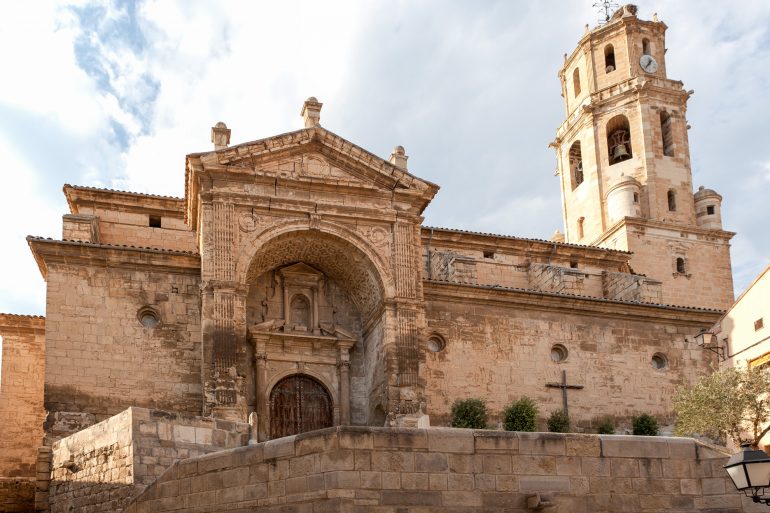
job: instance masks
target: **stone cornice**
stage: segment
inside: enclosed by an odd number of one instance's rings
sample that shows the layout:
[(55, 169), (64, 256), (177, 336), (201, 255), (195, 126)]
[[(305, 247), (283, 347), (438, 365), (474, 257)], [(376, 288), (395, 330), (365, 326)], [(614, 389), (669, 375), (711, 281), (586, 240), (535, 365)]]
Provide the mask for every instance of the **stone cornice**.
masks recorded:
[(392, 202), (408, 205), (418, 214), (422, 213), (439, 189), (437, 185), (419, 178), (329, 131), (320, 127), (312, 127), (210, 152), (187, 155), (185, 181), (186, 220), (194, 228), (196, 224), (198, 196), (212, 185), (210, 181), (202, 183), (200, 176), (230, 172), (234, 178), (239, 174), (259, 179), (258, 169), (261, 164), (289, 156), (317, 152), (338, 166), (350, 172), (359, 183), (331, 179), (327, 181), (301, 178), (271, 177), (269, 180), (280, 181), (290, 187), (319, 187), (354, 194), (371, 194), (379, 190), (390, 197)]
[(45, 317), (34, 315), (23, 315), (0, 313), (0, 335), (21, 334), (27, 334), (31, 333), (38, 334), (43, 334), (45, 330)]
[(505, 306), (514, 306), (518, 309), (547, 311), (551, 313), (564, 314), (587, 315), (648, 322), (664, 321), (697, 327), (708, 327), (721, 317), (723, 311), (700, 308), (614, 300), (592, 297), (491, 286), (461, 284), (446, 282), (423, 280), (425, 301), (438, 300), (469, 305), (473, 303), (488, 306), (496, 305)]
[(28, 236), (27, 240), (44, 279), (47, 279), (48, 265), (53, 264), (63, 264), (150, 270), (160, 272), (183, 274), (200, 274), (200, 256), (196, 253), (181, 251), (139, 247), (89, 243), (76, 241), (57, 240)]
[[(721, 239), (725, 242), (729, 242), (736, 233), (722, 230), (716, 230), (700, 228), (696, 226), (690, 226), (670, 223), (654, 220), (641, 218), (625, 217), (608, 228), (595, 242), (597, 245), (612, 238), (618, 231), (625, 227), (650, 228), (663, 230), (667, 230), (672, 232), (693, 234), (705, 238), (714, 238)], [(685, 242), (689, 239), (682, 239)]]
[(174, 197), (115, 190), (64, 184), (63, 190), (72, 214), (79, 214), (81, 206), (99, 207), (105, 209), (138, 212), (152, 212), (174, 217), (182, 217), (184, 212), (184, 199)]
[(631, 253), (625, 251), (599, 247), (509, 236), (465, 231), (442, 228), (422, 227), (422, 242), (423, 246), (439, 244), (443, 247), (453, 247), (459, 249), (468, 249), (485, 250), (496, 249), (514, 254), (531, 255), (541, 255), (545, 257), (553, 257), (568, 258), (578, 256), (585, 262), (596, 262), (606, 266), (609, 262), (618, 266), (628, 263)]

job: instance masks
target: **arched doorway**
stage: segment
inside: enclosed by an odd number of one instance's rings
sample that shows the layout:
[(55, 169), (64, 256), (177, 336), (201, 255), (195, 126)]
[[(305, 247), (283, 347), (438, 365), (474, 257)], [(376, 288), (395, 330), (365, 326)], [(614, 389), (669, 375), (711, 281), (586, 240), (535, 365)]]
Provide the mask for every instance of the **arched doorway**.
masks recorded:
[(278, 382), (273, 388), (270, 395), (270, 438), (273, 439), (333, 426), (332, 400), (329, 394), (321, 383), (307, 375), (297, 374), (285, 378)]

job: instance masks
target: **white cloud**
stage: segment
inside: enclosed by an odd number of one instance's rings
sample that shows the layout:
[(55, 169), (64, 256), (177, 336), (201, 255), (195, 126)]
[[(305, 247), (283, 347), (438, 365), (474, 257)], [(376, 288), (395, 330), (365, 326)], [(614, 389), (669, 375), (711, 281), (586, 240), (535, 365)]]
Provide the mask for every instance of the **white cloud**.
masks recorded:
[[(59, 188), (64, 181), (181, 196), (184, 154), (210, 149), (209, 128), (221, 119), (233, 130), (233, 144), (300, 128), (301, 101), (312, 94), (325, 103), (321, 121), (324, 126), (385, 157), (396, 143), (406, 146), (412, 171), (443, 186), (426, 215), (428, 224), (546, 238), (561, 224), (558, 183), (553, 177), (554, 155), (547, 146), (564, 114), (556, 71), (583, 33), (583, 23), (596, 20), (589, 5), (553, 0), (534, 3), (387, 2), (376, 0), (361, 2), (222, 2), (153, 0), (137, 4), (79, 0), (78, 11), (60, 3), (16, 3), (0, 20), (0, 42), (9, 74), (0, 84), (0, 106), (25, 119), (0, 118), (0, 169), (19, 169), (25, 176), (1, 193), (4, 215), (19, 207), (26, 216), (0, 234), (10, 245), (2, 258), (2, 268), (20, 269), (0, 292), (0, 298), (19, 296), (17, 285), (41, 282), (22, 236), (29, 232), (58, 236), (62, 202)], [(770, 242), (762, 236), (770, 211), (766, 198), (770, 156), (765, 134), (770, 105), (765, 99), (770, 76), (770, 2), (747, 0), (740, 9), (726, 10), (722, 2), (650, 0), (640, 6), (643, 19), (656, 11), (667, 24), (667, 73), (696, 91), (687, 111), (695, 181), (723, 193), (725, 228), (739, 232), (733, 244), (738, 290), (770, 259)], [(41, 289), (26, 288), (27, 303), (0, 299), (0, 306), (41, 304)], [(101, 17), (87, 19), (81, 14), (96, 5)]]

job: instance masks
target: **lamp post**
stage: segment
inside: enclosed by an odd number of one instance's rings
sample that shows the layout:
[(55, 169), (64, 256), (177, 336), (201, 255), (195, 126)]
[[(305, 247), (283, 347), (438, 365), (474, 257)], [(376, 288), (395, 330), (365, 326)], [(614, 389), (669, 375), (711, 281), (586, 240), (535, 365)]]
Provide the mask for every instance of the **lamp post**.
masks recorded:
[(708, 329), (702, 329), (694, 338), (697, 345), (702, 348), (713, 352), (718, 355), (719, 361), (723, 361), (726, 359), (725, 348), (720, 345), (717, 339), (717, 336)]
[(770, 492), (770, 458), (764, 451), (752, 449), (750, 444), (742, 444), (742, 451), (732, 455), (724, 467), (737, 489), (755, 502), (770, 506), (770, 496), (765, 496), (766, 492)]

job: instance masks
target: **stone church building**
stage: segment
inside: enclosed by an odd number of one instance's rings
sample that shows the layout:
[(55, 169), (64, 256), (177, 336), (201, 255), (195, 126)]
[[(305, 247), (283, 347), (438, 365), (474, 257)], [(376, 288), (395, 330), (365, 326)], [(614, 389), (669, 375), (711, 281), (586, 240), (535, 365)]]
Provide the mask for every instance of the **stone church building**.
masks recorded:
[(322, 125), (322, 104), (311, 96), (300, 109), (304, 126), (297, 131), (233, 145), (229, 128), (222, 122), (210, 129), (214, 148), (184, 157), (184, 198), (64, 185), (69, 211), (63, 215), (61, 240), (30, 236), (27, 240), (47, 287), (45, 317), (0, 314), (3, 343), (0, 413), (6, 422), (0, 434), (0, 477), (38, 480), (38, 509), (68, 510), (54, 499), (66, 493), (54, 483), (74, 474), (79, 433), (105, 426), (131, 411), (163, 411), (191, 422), (193, 431), (208, 422), (257, 443), (333, 426), (447, 427), (452, 402), (473, 396), (486, 400), (495, 426), (505, 405), (524, 395), (537, 400), (542, 418), (566, 405), (576, 430), (591, 432), (597, 418), (612, 415), (622, 428), (631, 416), (646, 411), (669, 423), (674, 389), (708, 371), (713, 355), (693, 344), (693, 335), (714, 323), (733, 300), (729, 242), (734, 234), (722, 229), (719, 194), (701, 187), (693, 192), (685, 107), (692, 92), (666, 74), (664, 22), (639, 20), (634, 6), (625, 6), (605, 25), (586, 32), (559, 72), (566, 116), (554, 139), (565, 231), (545, 240), (424, 226), (423, 215), (440, 188), (410, 169), (403, 146), (383, 160)]

